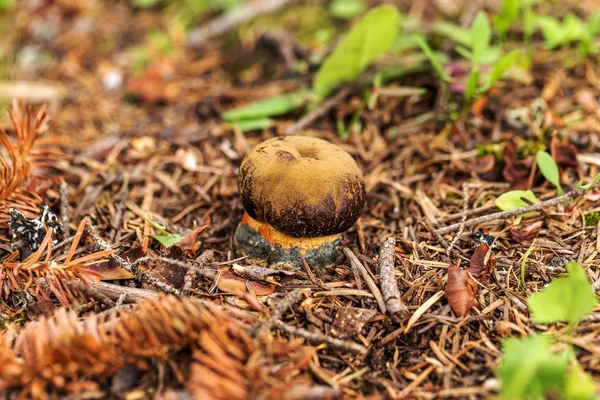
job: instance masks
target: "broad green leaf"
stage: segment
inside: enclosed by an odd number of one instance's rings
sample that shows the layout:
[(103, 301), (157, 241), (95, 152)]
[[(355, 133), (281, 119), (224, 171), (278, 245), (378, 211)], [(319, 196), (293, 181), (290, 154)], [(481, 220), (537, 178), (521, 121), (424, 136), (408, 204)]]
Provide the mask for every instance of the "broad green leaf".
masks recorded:
[(528, 298), (528, 304), (532, 314), (532, 319), (534, 323), (550, 324), (561, 321), (565, 321), (572, 325), (577, 323), (594, 308), (598, 301), (590, 283), (588, 281), (587, 276), (583, 268), (575, 262), (571, 261), (565, 265), (569, 275), (554, 279), (545, 289)]
[(500, 79), (519, 61), (520, 55), (520, 51), (516, 49), (504, 55), (494, 66), (488, 78), (487, 82), (481, 92), (485, 92), (488, 90)]
[(470, 30), (464, 28), (464, 27), (445, 21), (438, 21), (433, 23), (433, 28), (434, 32), (440, 35), (444, 36), (461, 45), (471, 47), (472, 43), (471, 37), (472, 37)]
[(557, 195), (562, 196), (564, 192), (560, 184), (560, 176), (558, 167), (556, 163), (550, 154), (544, 151), (538, 151), (536, 154), (536, 158), (537, 164), (542, 174), (545, 178), (547, 180), (557, 188)]
[(335, 17), (343, 19), (350, 19), (358, 15), (365, 10), (366, 6), (364, 0), (334, 0), (331, 4), (329, 9), (332, 15)]
[(565, 379), (569, 364), (569, 355), (567, 351), (557, 354), (552, 353), (552, 343), (549, 337), (536, 335), (525, 338), (510, 338), (502, 341), (503, 359), (498, 371), (501, 382), (501, 398), (506, 399), (544, 399), (546, 394), (553, 391), (560, 393), (565, 389)]
[(241, 120), (228, 123), (243, 132), (257, 130), (261, 130), (266, 129), (275, 125), (274, 121), (269, 118), (258, 118), (254, 119)]
[(182, 240), (181, 236), (177, 234), (170, 234), (170, 233), (166, 235), (148, 235), (151, 237), (155, 239), (161, 243), (164, 247), (169, 248), (171, 247)]
[(417, 43), (429, 60), (431, 64), (436, 71), (441, 80), (447, 82), (452, 82), (453, 80), (444, 70), (440, 62), (435, 54), (431, 49), (425, 40), (420, 36), (415, 36), (414, 39), (416, 43)]
[(521, 198), (524, 198), (534, 203), (537, 203), (538, 201), (534, 193), (530, 190), (525, 191), (521, 190), (514, 190), (505, 193), (498, 197), (495, 202), (496, 206), (502, 210), (507, 211), (523, 207), (530, 205)]
[(566, 384), (564, 392), (564, 398), (571, 400), (589, 400), (594, 399), (596, 390), (594, 381), (592, 377), (582, 369), (581, 365), (576, 360), (569, 369), (566, 379)]
[(541, 29), (543, 35), (545, 40), (545, 46), (549, 48), (557, 47), (565, 43), (566, 43), (566, 35), (564, 34), (564, 30), (561, 23), (556, 18), (544, 15), (534, 14), (533, 19), (534, 25)]
[(334, 51), (325, 61), (317, 73), (313, 86), (319, 96), (324, 97), (342, 82), (353, 81), (371, 63), (379, 56), (388, 50), (395, 40), (398, 33), (399, 13), (395, 6), (383, 5), (373, 9), (354, 25), (348, 34)]
[(294, 93), (277, 96), (258, 101), (224, 112), (222, 116), (224, 120), (231, 122), (254, 119), (285, 114), (301, 106), (305, 101), (305, 97), (303, 93), (296, 92)]
[(490, 44), (491, 38), (491, 30), (487, 14), (483, 11), (479, 11), (476, 16), (471, 27), (471, 46), (472, 56), (471, 60), (474, 65), (479, 65)]
[(494, 23), (494, 27), (500, 36), (503, 36), (518, 19), (521, 5), (521, 0), (501, 0), (501, 8), (499, 13), (495, 15), (493, 19)]
[(465, 89), (465, 97), (467, 100), (471, 100), (476, 90), (479, 81), (479, 77), (480, 75), (478, 69), (473, 69), (475, 70), (472, 70), (468, 78)]

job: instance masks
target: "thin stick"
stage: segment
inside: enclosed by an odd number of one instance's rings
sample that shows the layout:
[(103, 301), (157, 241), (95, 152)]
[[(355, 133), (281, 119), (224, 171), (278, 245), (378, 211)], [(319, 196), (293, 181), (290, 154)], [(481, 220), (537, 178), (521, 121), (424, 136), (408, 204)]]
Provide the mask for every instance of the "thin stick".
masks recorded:
[(379, 253), (379, 264), (382, 292), (388, 312), (392, 315), (402, 315), (404, 316), (409, 314), (408, 308), (403, 304), (395, 275), (395, 248), (396, 242), (394, 237), (389, 237), (381, 245)]
[(190, 32), (187, 37), (187, 45), (190, 47), (198, 47), (208, 40), (225, 33), (239, 25), (245, 22), (253, 19), (259, 15), (274, 11), (284, 6), (293, 0), (263, 0), (261, 1), (254, 1), (247, 3), (233, 11), (225, 14)]
[(292, 326), (286, 324), (281, 321), (276, 322), (277, 327), (288, 333), (304, 337), (310, 342), (320, 344), (325, 344), (339, 349), (356, 353), (361, 353), (366, 352), (367, 348), (360, 344), (354, 342), (341, 340), (339, 339), (330, 337), (320, 333), (309, 331), (305, 329)]
[[(164, 292), (178, 296), (181, 295), (181, 291), (151, 276), (144, 271), (140, 270), (139, 266), (141, 263), (139, 259), (133, 264), (124, 259), (113, 252), (110, 257), (121, 267), (131, 274), (135, 276), (136, 280), (144, 282), (151, 285)], [(97, 247), (102, 250), (113, 250), (111, 246), (103, 239), (99, 235), (96, 230), (92, 226), (90, 221), (86, 221), (85, 230), (86, 234), (91, 237)], [(181, 264), (188, 265), (182, 262)]]
[(285, 312), (289, 309), (296, 303), (300, 301), (302, 297), (302, 292), (298, 288), (286, 294), (281, 300), (279, 300), (271, 310), (271, 315), (254, 330), (254, 336), (259, 336), (263, 334), (268, 334), (271, 329), (273, 325), (275, 325)]
[[(467, 220), (463, 225), (466, 227), (478, 225), (478, 224), (495, 220), (508, 218), (531, 211), (537, 211), (547, 207), (554, 206), (574, 199), (585, 193), (587, 189), (581, 188), (580, 189), (576, 189), (562, 196), (554, 198), (544, 201), (509, 211), (499, 212)], [(456, 223), (437, 230), (436, 233), (442, 235), (459, 229), (463, 224), (462, 222), (460, 223)]]
[(66, 182), (62, 179), (60, 187), (60, 207), (61, 217), (63, 229), (63, 237), (69, 237), (70, 235), (68, 207), (69, 203), (68, 198), (68, 186)]
[(328, 111), (339, 103), (350, 93), (351, 89), (350, 87), (346, 87), (342, 89), (335, 95), (321, 104), (318, 108), (314, 110), (298, 120), (296, 123), (286, 129), (285, 135), (291, 135), (305, 128), (319, 118), (328, 112)]
[(377, 285), (364, 266), (349, 248), (344, 248), (343, 251), (348, 258), (351, 262), (352, 266), (360, 272), (364, 279), (371, 292), (375, 298), (380, 309), (382, 314), (386, 314), (387, 310), (385, 302), (381, 293)]
[(116, 305), (114, 301), (108, 296), (96, 287), (92, 285), (86, 284), (80, 281), (76, 280), (70, 280), (64, 282), (71, 288), (77, 290), (89, 296), (103, 304), (108, 308), (112, 308)]

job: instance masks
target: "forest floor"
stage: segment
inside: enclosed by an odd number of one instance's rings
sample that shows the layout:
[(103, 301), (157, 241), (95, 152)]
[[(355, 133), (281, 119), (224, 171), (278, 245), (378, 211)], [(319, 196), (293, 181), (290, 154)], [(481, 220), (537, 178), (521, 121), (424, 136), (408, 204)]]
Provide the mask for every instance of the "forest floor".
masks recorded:
[[(498, 375), (505, 338), (525, 338), (539, 332), (559, 339), (553, 350), (568, 342), (583, 370), (600, 383), (600, 309), (598, 305), (577, 323), (534, 324), (527, 300), (564, 273), (567, 260), (581, 265), (594, 289), (600, 290), (600, 191), (576, 189), (577, 182), (591, 183), (600, 167), (600, 71), (596, 54), (582, 59), (573, 46), (546, 49), (536, 33), (530, 64), (469, 103), (459, 99), (465, 87), (448, 92), (418, 50), (395, 51), (378, 58), (357, 82), (340, 86), (328, 100), (309, 109), (303, 106), (265, 122), (269, 127), (249, 131), (223, 121), (223, 111), (309, 86), (321, 60), (337, 43), (334, 39), (351, 27), (353, 21), (332, 16), (328, 5), (318, 1), (286, 2), (204, 42), (192, 36), (193, 30), (223, 16), (218, 10), (204, 13), (190, 27), (172, 22), (185, 15), (180, 2), (140, 9), (126, 2), (53, 2), (18, 2), (0, 24), (5, 55), (0, 94), (4, 106), (17, 97), (37, 113), (43, 103), (50, 120), (39, 131), (40, 139), (11, 162), (26, 165), (23, 174), (2, 167), (5, 183), (13, 176), (16, 188), (0, 184), (0, 289), (2, 293), (0, 344), (0, 398), (45, 398), (274, 398), (488, 398), (498, 394), (502, 383)], [(296, 129), (339, 145), (353, 156), (365, 175), (367, 200), (359, 221), (343, 235), (343, 246), (355, 255), (324, 269), (310, 267), (276, 271), (249, 264), (234, 251), (233, 234), (244, 212), (235, 183), (242, 158), (259, 142)], [(420, 23), (404, 29), (431, 33), (432, 20), (447, 19), (467, 27), (478, 10), (468, 2), (400, 2), (396, 3), (401, 13)], [(408, 314), (383, 313), (380, 246), (390, 237), (395, 239), (396, 280)], [(44, 201), (65, 225), (44, 219), (53, 234), (15, 238), (8, 227), (9, 207), (17, 207), (28, 218), (36, 218)], [(531, 190), (544, 206), (528, 214), (501, 214), (494, 200), (512, 189)], [(536, 163), (536, 151), (547, 150), (558, 164), (565, 201), (553, 202), (558, 190), (542, 176)], [(547, 15), (592, 15), (594, 2), (546, 7)], [(365, 81), (385, 67), (403, 68), (376, 93)], [(438, 51), (449, 54), (448, 67), (458, 71), (465, 67), (452, 47), (433, 32)], [(168, 248), (150, 236), (158, 234), (149, 219), (184, 239)], [(0, 123), (12, 141), (17, 130), (3, 110)], [(304, 128), (295, 125), (310, 110), (316, 115)], [(498, 11), (497, 5), (472, 2), (491, 14)], [(26, 118), (19, 103), (14, 104), (17, 121)], [(475, 280), (473, 267), (486, 277)]]

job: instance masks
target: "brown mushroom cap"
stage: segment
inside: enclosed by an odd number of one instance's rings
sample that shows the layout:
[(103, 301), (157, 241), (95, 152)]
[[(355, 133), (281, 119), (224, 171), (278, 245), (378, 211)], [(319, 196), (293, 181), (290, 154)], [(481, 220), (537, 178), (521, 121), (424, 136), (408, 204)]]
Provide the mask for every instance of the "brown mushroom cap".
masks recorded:
[(291, 236), (308, 238), (332, 235), (343, 232), (352, 226), (360, 215), (365, 201), (365, 192), (363, 175), (355, 161), (347, 152), (335, 145), (318, 138), (299, 136), (271, 139), (257, 145), (245, 158), (241, 164), (238, 185), (244, 208), (251, 217), (259, 221), (265, 221), (276, 229)]

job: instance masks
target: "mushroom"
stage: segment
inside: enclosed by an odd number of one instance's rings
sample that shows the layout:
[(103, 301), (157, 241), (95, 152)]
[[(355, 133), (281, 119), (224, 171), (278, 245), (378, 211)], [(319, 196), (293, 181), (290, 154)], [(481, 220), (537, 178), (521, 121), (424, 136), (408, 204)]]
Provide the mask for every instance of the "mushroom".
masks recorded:
[(333, 263), (340, 254), (339, 249), (341, 234), (352, 226), (360, 216), (365, 200), (365, 192), (363, 174), (354, 160), (345, 150), (325, 140), (304, 136), (291, 136), (283, 138), (275, 138), (260, 143), (246, 156), (241, 165), (238, 180), (238, 187), (245, 213), (235, 233), (235, 242), (238, 253), (248, 256), (253, 262), (271, 265), (285, 262), (300, 267), (302, 255), (311, 266), (322, 267)]

